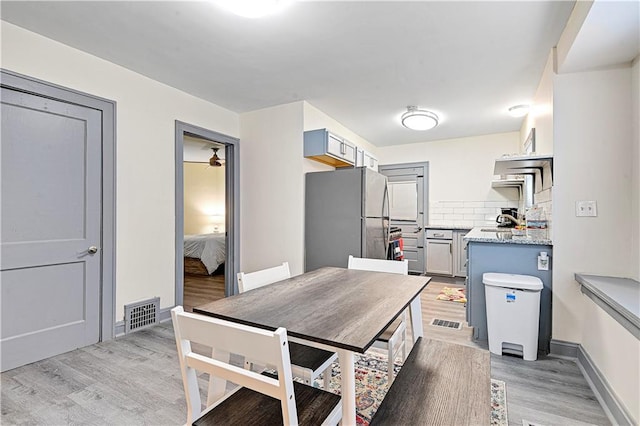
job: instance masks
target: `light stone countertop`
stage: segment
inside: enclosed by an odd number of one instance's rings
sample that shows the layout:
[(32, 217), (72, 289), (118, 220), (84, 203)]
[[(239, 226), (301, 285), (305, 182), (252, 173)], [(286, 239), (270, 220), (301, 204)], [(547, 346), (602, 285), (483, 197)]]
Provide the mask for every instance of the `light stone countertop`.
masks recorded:
[(453, 230), (470, 230), (474, 227), (473, 226), (461, 225), (456, 225), (449, 224), (445, 225), (429, 225), (425, 226), (425, 229), (434, 229)]
[(493, 229), (496, 227), (474, 227), (471, 231), (464, 236), (464, 240), (468, 242), (485, 242), (489, 243), (512, 244), (539, 245), (548, 245), (550, 246), (554, 243), (549, 239), (538, 239), (525, 236), (513, 236), (509, 228), (505, 228), (505, 231), (493, 232), (482, 231), (482, 229)]

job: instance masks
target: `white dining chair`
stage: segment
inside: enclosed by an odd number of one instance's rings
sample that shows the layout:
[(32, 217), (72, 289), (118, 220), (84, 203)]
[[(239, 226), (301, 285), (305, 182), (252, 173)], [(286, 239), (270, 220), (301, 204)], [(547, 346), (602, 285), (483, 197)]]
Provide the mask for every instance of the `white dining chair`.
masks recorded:
[[(406, 357), (406, 312), (403, 312), (378, 338), (372, 346), (387, 350), (388, 358), (388, 386), (390, 386), (393, 380), (394, 361), (399, 354), (401, 354), (403, 362)], [(403, 261), (363, 258), (357, 258), (350, 255), (348, 261), (348, 269), (362, 270), (379, 272), (383, 272), (408, 275), (408, 259), (402, 260)]]
[[(338, 424), (342, 416), (341, 400), (338, 395), (316, 388), (293, 382), (286, 329), (280, 328), (273, 332), (223, 320), (186, 312), (179, 306), (171, 310), (181, 373), (187, 404), (187, 424), (203, 425), (208, 424), (280, 424), (287, 425), (310, 424)], [(266, 364), (274, 365), (277, 371), (277, 377), (237, 367), (229, 362), (229, 353), (250, 357)], [(225, 389), (227, 380), (240, 386), (229, 392), (225, 390), (214, 396), (208, 394), (206, 408), (202, 410), (202, 402), (198, 382), (197, 372), (204, 372), (219, 380), (220, 387), (211, 386), (209, 392)], [(211, 347), (213, 356), (201, 355), (192, 351), (192, 342)]]
[[(325, 390), (328, 390), (331, 379), (331, 368), (333, 363), (337, 361), (338, 357), (336, 353), (293, 342), (290, 342), (289, 346), (292, 369), (294, 375), (303, 379), (306, 384), (313, 385), (315, 379), (323, 373), (323, 385)], [(250, 273), (245, 273), (241, 272), (237, 274), (239, 291), (241, 293), (292, 277), (291, 276), (288, 262), (283, 262), (282, 265), (257, 271)], [(247, 365), (254, 363), (250, 358), (246, 360)]]

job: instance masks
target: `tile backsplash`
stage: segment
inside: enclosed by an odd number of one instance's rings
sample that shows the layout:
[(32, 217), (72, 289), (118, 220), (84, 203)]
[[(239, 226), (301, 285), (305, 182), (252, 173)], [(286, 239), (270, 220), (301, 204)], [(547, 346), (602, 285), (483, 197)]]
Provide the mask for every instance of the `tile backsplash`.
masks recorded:
[(496, 218), (501, 212), (500, 208), (504, 207), (519, 208), (519, 200), (489, 201), (436, 201), (430, 200), (429, 205), (429, 225), (441, 225), (464, 226), (474, 227), (477, 226), (497, 226)]

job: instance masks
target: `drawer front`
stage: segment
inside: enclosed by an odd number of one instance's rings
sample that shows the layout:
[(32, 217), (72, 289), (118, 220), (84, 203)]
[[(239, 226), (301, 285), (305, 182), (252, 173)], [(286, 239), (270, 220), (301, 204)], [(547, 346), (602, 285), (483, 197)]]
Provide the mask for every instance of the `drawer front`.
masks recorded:
[(429, 239), (452, 239), (453, 237), (453, 232), (454, 231), (450, 230), (430, 229), (426, 229), (426, 238)]

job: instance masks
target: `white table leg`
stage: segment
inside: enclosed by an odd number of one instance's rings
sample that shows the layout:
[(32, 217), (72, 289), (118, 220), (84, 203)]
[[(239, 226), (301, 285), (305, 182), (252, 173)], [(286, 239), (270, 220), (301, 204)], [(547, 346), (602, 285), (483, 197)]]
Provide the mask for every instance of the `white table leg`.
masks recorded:
[(339, 349), (338, 353), (341, 372), (341, 388), (342, 410), (342, 417), (341, 424), (345, 426), (356, 426), (356, 411), (355, 380), (354, 353), (350, 351)]
[(412, 331), (413, 341), (414, 345), (419, 337), (423, 337), (423, 326), (422, 319), (421, 304), (420, 295), (417, 295), (412, 301), (410, 305), (410, 312)]

